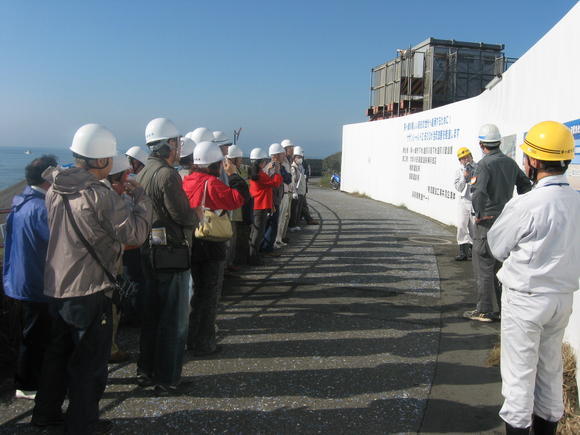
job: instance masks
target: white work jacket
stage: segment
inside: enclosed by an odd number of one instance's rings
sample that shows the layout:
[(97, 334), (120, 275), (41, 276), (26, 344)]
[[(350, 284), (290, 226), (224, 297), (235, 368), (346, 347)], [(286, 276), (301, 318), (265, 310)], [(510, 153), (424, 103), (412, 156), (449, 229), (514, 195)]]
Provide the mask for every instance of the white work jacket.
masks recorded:
[(504, 262), (497, 276), (503, 285), (513, 290), (534, 293), (571, 293), (577, 290), (580, 276), (580, 194), (570, 187), (564, 174), (542, 178), (530, 192), (513, 198), (507, 204), (488, 234), (488, 242), (492, 253), (500, 261)]
[[(456, 171), (454, 181), (454, 185), (457, 191), (460, 192), (460, 198), (471, 201), (472, 197), (471, 190), (471, 184), (465, 180), (464, 171), (465, 173), (465, 168), (462, 164)], [(473, 172), (474, 173), (477, 166), (477, 162), (472, 162)]]
[(306, 195), (307, 186), (306, 185), (307, 181), (304, 169), (302, 164), (297, 164), (295, 161), (291, 166), (292, 179), (295, 191), (299, 195)]

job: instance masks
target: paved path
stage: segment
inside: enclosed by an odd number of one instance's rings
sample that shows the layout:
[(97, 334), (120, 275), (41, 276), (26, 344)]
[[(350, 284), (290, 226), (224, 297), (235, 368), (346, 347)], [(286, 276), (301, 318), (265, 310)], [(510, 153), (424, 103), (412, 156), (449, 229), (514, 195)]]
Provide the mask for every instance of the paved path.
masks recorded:
[[(472, 298), (470, 263), (454, 263), (454, 235), (444, 227), (408, 211), (331, 190), (312, 189), (309, 202), (322, 224), (305, 228), (279, 258), (268, 261), (267, 265), (249, 270), (238, 279), (227, 281), (219, 323), (223, 352), (213, 358), (195, 359), (188, 354), (183, 376), (192, 382), (182, 396), (161, 399), (134, 385), (135, 363), (110, 366), (110, 384), (101, 403), (104, 416), (116, 422), (115, 433), (286, 433), (493, 432), (501, 427), (497, 414), (500, 401), (497, 369), (484, 366), (487, 353), (497, 334), (497, 325), (482, 325), (461, 320), (460, 313), (471, 306)], [(34, 433), (28, 425), (31, 404), (5, 397), (0, 407), (0, 432)], [(137, 353), (137, 329), (125, 329), (120, 332), (121, 347)]]

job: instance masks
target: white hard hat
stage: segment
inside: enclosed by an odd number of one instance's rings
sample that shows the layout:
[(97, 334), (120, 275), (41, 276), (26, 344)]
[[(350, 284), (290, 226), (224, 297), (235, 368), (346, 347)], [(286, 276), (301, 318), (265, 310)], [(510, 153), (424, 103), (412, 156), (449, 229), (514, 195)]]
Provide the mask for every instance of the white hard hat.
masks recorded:
[(253, 160), (257, 160), (266, 159), (269, 157), (268, 156), (265, 151), (260, 148), (253, 148), (250, 154), (250, 159)]
[(302, 147), (300, 146), (295, 146), (294, 151), (294, 156), (296, 156), (296, 155), (304, 157), (304, 151)]
[(145, 165), (148, 157), (148, 153), (142, 147), (138, 146), (134, 146), (130, 148), (130, 149), (126, 151), (125, 155), (133, 158), (139, 161)]
[(172, 138), (176, 138), (180, 136), (178, 129), (172, 121), (166, 118), (155, 118), (148, 123), (145, 132), (145, 139), (147, 144), (158, 141), (167, 140)]
[(192, 155), (195, 147), (195, 142), (191, 139), (188, 137), (182, 137), (181, 140), (181, 145), (180, 158), (186, 157)]
[(498, 127), (494, 124), (485, 124), (480, 128), (479, 133), (479, 141), (485, 143), (501, 142), (501, 136)]
[(112, 167), (110, 172), (109, 175), (112, 175), (120, 173), (125, 171), (131, 169), (128, 159), (125, 155), (114, 155), (113, 158)]
[(236, 145), (230, 145), (228, 149), (228, 153), (226, 157), (231, 159), (243, 157), (243, 153), (241, 149), (241, 148)]
[(74, 136), (70, 150), (79, 155), (88, 158), (96, 159), (101, 158), (108, 158), (117, 154), (117, 141), (113, 133), (103, 126), (98, 124), (93, 123), (84, 125), (77, 130)]
[(231, 142), (230, 138), (225, 135), (222, 131), (215, 131), (212, 133), (214, 138), (213, 141), (217, 143), (221, 146), (226, 144), (231, 143)]
[(193, 154), (194, 160), (194, 164), (202, 167), (206, 167), (213, 163), (218, 162), (223, 160), (223, 155), (218, 145), (212, 142), (208, 141), (204, 141), (196, 145)]
[(283, 147), (278, 143), (274, 143), (270, 145), (269, 150), (269, 154), (270, 156), (281, 153), (285, 153), (285, 151)]
[(191, 139), (197, 144), (208, 141), (210, 142), (214, 140), (214, 136), (210, 130), (204, 127), (199, 127), (194, 130), (188, 134), (190, 139)]
[(293, 142), (289, 139), (285, 139), (281, 141), (281, 145), (284, 149), (285, 148), (289, 147), (294, 146)]

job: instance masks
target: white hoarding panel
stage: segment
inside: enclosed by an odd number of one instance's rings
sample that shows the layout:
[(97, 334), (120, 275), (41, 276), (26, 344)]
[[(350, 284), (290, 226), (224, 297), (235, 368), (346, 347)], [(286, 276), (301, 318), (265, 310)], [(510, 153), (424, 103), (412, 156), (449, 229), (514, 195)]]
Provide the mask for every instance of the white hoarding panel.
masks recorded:
[[(530, 127), (541, 121), (552, 120), (566, 123), (573, 131), (576, 142), (576, 156), (567, 174), (572, 186), (580, 191), (580, 87), (576, 75), (580, 68), (580, 56), (575, 55), (580, 37), (580, 2), (555, 26), (507, 71), (496, 86), (476, 97), (446, 106), (412, 115), (386, 120), (347, 125), (343, 129), (342, 190), (363, 193), (372, 198), (397, 205), (401, 205), (447, 224), (456, 224), (456, 203), (459, 197), (452, 183), (458, 164), (455, 152), (464, 145), (470, 148), (476, 161), (482, 157), (477, 141), (479, 126), (492, 122), (499, 127), (503, 139), (502, 150), (522, 166), (522, 153), (519, 147)], [(567, 337), (579, 355), (580, 346), (580, 315), (575, 311), (568, 329)]]

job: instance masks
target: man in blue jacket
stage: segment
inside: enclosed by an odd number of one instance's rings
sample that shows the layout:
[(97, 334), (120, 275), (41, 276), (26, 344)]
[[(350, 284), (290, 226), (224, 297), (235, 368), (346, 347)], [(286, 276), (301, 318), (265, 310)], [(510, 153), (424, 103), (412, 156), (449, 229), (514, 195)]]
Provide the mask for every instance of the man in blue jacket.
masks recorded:
[(38, 388), (45, 348), (48, 342), (51, 322), (48, 310), (48, 298), (43, 295), (44, 269), (49, 234), (45, 201), (46, 190), (51, 186), (41, 176), (42, 172), (49, 167), (58, 165), (53, 155), (45, 155), (31, 162), (25, 169), (27, 185), (22, 194), (13, 198), (12, 209), (7, 220), (3, 280), (5, 295), (19, 301), (22, 319), (22, 333), (15, 376), (16, 398), (33, 399)]

